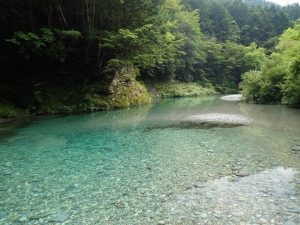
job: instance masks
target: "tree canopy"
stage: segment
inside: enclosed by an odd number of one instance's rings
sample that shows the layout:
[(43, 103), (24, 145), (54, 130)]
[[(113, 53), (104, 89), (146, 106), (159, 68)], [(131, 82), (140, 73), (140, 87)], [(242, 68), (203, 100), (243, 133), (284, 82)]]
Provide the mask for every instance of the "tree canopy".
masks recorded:
[[(237, 91), (243, 72), (265, 70), (267, 64), (275, 64), (283, 58), (291, 63), (284, 78), (274, 75), (274, 79), (282, 85), (282, 102), (294, 101), (289, 93), (298, 88), (288, 85), (295, 79), (292, 74), (298, 73), (297, 59), (292, 58), (292, 52), (298, 51), (294, 47), (284, 50), (284, 46), (292, 40), (284, 41), (298, 27), (287, 29), (300, 17), (300, 8), (298, 4), (283, 7), (263, 1), (253, 0), (183, 0), (114, 0), (110, 1), (98, 0), (46, 0), (42, 1), (30, 0), (23, 1), (15, 0), (1, 0), (0, 5), (0, 25), (1, 53), (0, 60), (1, 68), (0, 101), (7, 101), (26, 107), (41, 101), (38, 93), (42, 93), (45, 88), (50, 86), (79, 87), (83, 93), (87, 87), (100, 83), (107, 87), (124, 68), (133, 71), (131, 79), (146, 82), (194, 82), (215, 87), (218, 92), (230, 92)], [(246, 74), (243, 86), (248, 82)], [(281, 37), (282, 31), (289, 29)], [(280, 96), (274, 100), (279, 101)], [(271, 59), (267, 59), (271, 53)]]
[(250, 102), (267, 103), (271, 102), (276, 103), (280, 102), (286, 104), (297, 106), (300, 106), (300, 57), (300, 25), (298, 22), (294, 27), (288, 29), (280, 36), (278, 45), (276, 47), (274, 52), (263, 62), (260, 70), (251, 71), (247, 73), (245, 73), (242, 85), (244, 94)]

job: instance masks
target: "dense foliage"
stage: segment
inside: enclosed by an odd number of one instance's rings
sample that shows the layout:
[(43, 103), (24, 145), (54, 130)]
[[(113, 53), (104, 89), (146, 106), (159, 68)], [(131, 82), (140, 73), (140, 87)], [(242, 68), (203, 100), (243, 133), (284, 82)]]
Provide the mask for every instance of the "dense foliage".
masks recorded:
[(280, 34), (291, 25), (291, 21), (299, 18), (300, 12), (300, 8), (298, 4), (288, 6), (284, 8), (274, 4), (261, 0), (249, 0), (245, 1), (239, 0), (226, 0), (222, 1), (214, 0), (188, 0), (183, 2), (190, 8), (200, 10), (201, 20), (201, 27), (204, 33), (221, 41), (234, 41), (244, 45), (248, 45), (255, 42), (261, 46), (271, 47), (277, 39), (273, 39)]
[(252, 71), (245, 73), (244, 80), (242, 84), (243, 92), (249, 101), (260, 103), (281, 103), (296, 106), (300, 106), (300, 22), (292, 28), (287, 29), (279, 39), (279, 43), (276, 47), (276, 49), (269, 58), (262, 63), (261, 70)]
[[(81, 111), (91, 107), (110, 108), (150, 102), (148, 94), (142, 83), (173, 82), (191, 82), (213, 88), (219, 92), (237, 92), (242, 74), (250, 70), (259, 70), (271, 61), (265, 59), (278, 41), (278, 36), (300, 16), (300, 9), (298, 4), (282, 7), (259, 0), (181, 0), (52, 0), (36, 1), (0, 0), (0, 49), (2, 53), (0, 57), (1, 78), (0, 87), (0, 102), (9, 105), (15, 105), (36, 112), (57, 112), (48, 105), (60, 107), (62, 112), (67, 108), (73, 108), (65, 111)], [(289, 84), (295, 79), (292, 74), (298, 72), (297, 59), (289, 67), (287, 75), (283, 82), (283, 102), (295, 101), (291, 93), (298, 89)], [(121, 97), (121, 93), (126, 93), (126, 99)], [(276, 60), (275, 52), (271, 57)], [(140, 98), (135, 94), (140, 92)], [(281, 49), (279, 54), (285, 51)]]

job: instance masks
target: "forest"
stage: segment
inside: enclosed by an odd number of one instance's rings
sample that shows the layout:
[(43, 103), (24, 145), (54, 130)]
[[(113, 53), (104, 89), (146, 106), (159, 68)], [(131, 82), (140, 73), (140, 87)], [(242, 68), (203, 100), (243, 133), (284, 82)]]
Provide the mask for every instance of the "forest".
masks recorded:
[[(300, 225), (300, 0), (0, 0), (0, 225), (219, 225)], [(293, 4), (282, 4), (297, 1)]]
[(188, 96), (242, 92), (247, 101), (255, 103), (280, 103), (295, 107), (300, 106), (300, 21), (300, 4), (294, 4), (283, 7), (263, 0), (115, 0), (108, 1), (99, 0), (0, 0), (0, 7), (1, 75), (0, 90), (0, 118), (12, 118), (24, 113), (45, 114), (65, 114), (87, 112), (116, 108), (124, 108), (137, 105), (149, 104), (156, 96)]

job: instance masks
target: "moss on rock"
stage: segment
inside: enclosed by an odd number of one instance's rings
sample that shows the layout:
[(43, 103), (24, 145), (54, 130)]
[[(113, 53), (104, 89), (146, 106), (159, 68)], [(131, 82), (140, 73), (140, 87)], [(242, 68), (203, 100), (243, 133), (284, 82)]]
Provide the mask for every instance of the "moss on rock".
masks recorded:
[(137, 81), (133, 81), (128, 84), (124, 85), (120, 85), (114, 88), (114, 93), (107, 96), (93, 93), (94, 94), (88, 93), (86, 96), (87, 104), (91, 109), (95, 109), (94, 111), (106, 109), (125, 108), (142, 105), (151, 104), (151, 97), (146, 88), (143, 84)]
[(0, 104), (0, 118), (10, 119), (11, 118), (15, 118), (17, 114), (17, 113), (14, 107), (2, 104)]
[(12, 121), (10, 120), (21, 118), (28, 116), (28, 114), (27, 112), (23, 110), (7, 104), (0, 103), (0, 123), (3, 122)]
[(65, 89), (53, 88), (47, 91), (47, 97), (43, 99), (41, 104), (37, 107), (36, 114), (72, 114), (88, 112), (93, 112), (103, 110), (121, 108), (127, 108), (129, 107), (150, 104), (152, 100), (144, 84), (143, 84), (135, 79), (138, 74), (138, 70), (131, 66), (124, 66), (117, 68), (113, 71), (113, 78), (109, 85), (106, 83), (96, 83), (82, 89), (73, 87), (67, 90)]
[[(104, 110), (122, 108), (126, 108), (143, 105), (151, 104), (152, 100), (152, 97), (144, 84), (136, 79), (138, 75), (138, 70), (131, 65), (121, 65), (121, 66), (114, 68), (109, 71), (113, 78), (107, 82), (98, 82), (84, 86), (75, 87), (70, 85), (62, 87), (46, 85), (46, 84), (38, 89), (27, 107), (31, 113), (41, 115), (74, 114), (93, 112)], [(161, 97), (179, 97), (202, 96), (211, 95), (216, 93), (212, 87), (204, 87), (196, 83), (158, 83), (153, 87)], [(0, 118), (12, 118), (17, 117), (18, 111), (13, 107), (0, 105)]]

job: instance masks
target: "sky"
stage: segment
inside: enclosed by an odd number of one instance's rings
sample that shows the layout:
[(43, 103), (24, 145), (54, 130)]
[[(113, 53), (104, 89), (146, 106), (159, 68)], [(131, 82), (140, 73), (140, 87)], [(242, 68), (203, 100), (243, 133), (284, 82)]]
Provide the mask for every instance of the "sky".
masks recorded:
[(300, 0), (268, 0), (268, 1), (276, 3), (282, 5), (286, 5), (294, 3), (299, 3), (300, 5)]

